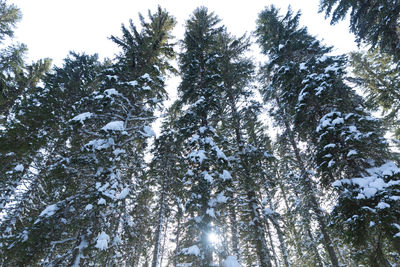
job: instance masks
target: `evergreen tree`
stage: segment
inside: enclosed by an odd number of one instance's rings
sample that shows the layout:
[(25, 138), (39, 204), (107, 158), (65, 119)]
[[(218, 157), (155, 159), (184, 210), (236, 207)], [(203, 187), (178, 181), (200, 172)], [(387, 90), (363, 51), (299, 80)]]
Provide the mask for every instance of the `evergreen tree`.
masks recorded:
[(8, 115), (11, 108), (17, 100), (31, 88), (35, 88), (45, 72), (49, 70), (50, 64), (50, 59), (40, 60), (29, 65), (24, 62), (24, 56), (27, 50), (26, 44), (13, 44), (5, 46), (4, 44), (6, 40), (12, 38), (16, 24), (22, 17), (20, 10), (13, 4), (9, 5), (6, 0), (1, 0), (0, 3), (0, 65), (0, 124)]
[(397, 60), (400, 59), (400, 0), (367, 1), (331, 0), (320, 0), (320, 12), (324, 12), (327, 17), (331, 16), (331, 24), (334, 24), (345, 18), (350, 10), (350, 29), (356, 36), (356, 41), (359, 43), (365, 43), (369, 45), (373, 48), (377, 46), (384, 52), (393, 55)]
[(4, 40), (6, 36), (12, 37), (14, 32), (13, 31), (17, 22), (21, 19), (21, 13), (19, 9), (14, 5), (13, 4), (9, 5), (8, 6), (7, 1), (3, 0), (0, 3), (0, 40)]
[[(271, 266), (271, 257), (266, 238), (267, 234), (261, 210), (261, 196), (262, 186), (269, 177), (266, 173), (269, 167), (268, 162), (270, 158), (269, 138), (264, 134), (265, 130), (257, 120), (261, 107), (255, 102), (250, 100), (253, 96), (251, 84), (254, 74), (254, 67), (250, 59), (243, 56), (248, 50), (250, 43), (245, 37), (236, 38), (225, 34), (219, 38), (220, 72), (222, 81), (220, 86), (225, 97), (226, 107), (223, 111), (222, 121), (224, 125), (222, 131), (227, 140), (224, 146), (234, 160), (231, 163), (233, 180), (230, 186), (232, 191), (229, 195), (230, 213), (230, 222), (236, 229), (232, 228), (232, 244), (234, 255), (237, 259), (242, 259), (238, 239), (240, 234), (243, 243), (247, 242), (256, 250), (254, 254), (250, 251), (248, 253), (255, 255), (255, 259), (247, 254), (242, 260), (250, 262), (258, 261), (261, 266)], [(241, 227), (237, 227), (239, 220)]]
[[(311, 149), (307, 156), (313, 164), (309, 167), (317, 169), (319, 178), (322, 185), (338, 180), (356, 178), (350, 182), (351, 186), (342, 188), (337, 209), (343, 211), (346, 200), (352, 202), (356, 209), (351, 212), (364, 209), (354, 203), (356, 198), (353, 194), (359, 190), (364, 190), (363, 185), (358, 184), (361, 188), (357, 188), (357, 176), (364, 181), (368, 181), (368, 174), (371, 168), (384, 168), (390, 159), (387, 149), (387, 143), (382, 137), (383, 130), (379, 121), (368, 114), (363, 108), (362, 99), (353, 92), (343, 81), (345, 59), (341, 56), (326, 56), (330, 49), (319, 44), (304, 28), (298, 29), (298, 22), (299, 14), (292, 16), (290, 10), (285, 17), (278, 16), (278, 11), (273, 7), (261, 13), (257, 32), (260, 44), (271, 59), (265, 68), (270, 72), (266, 75), (269, 82), (263, 92), (267, 99), (275, 100), (276, 109), (274, 117), (281, 123), (288, 135), (304, 180), (305, 192), (313, 191), (311, 172), (307, 170), (306, 164), (300, 153), (299, 147), (296, 143), (296, 137), (307, 143)], [(324, 243), (331, 259), (332, 265), (337, 265), (337, 257), (321, 210), (318, 206), (318, 200), (310, 194), (310, 203), (316, 215), (324, 237)], [(387, 179), (388, 185), (396, 182), (395, 170)], [(348, 211), (347, 216), (342, 216), (342, 228), (345, 220), (350, 219)], [(397, 213), (395, 208), (389, 212), (395, 218)], [(388, 191), (383, 194), (390, 198), (392, 191)], [(369, 251), (374, 255), (379, 255), (381, 251)], [(385, 225), (398, 224), (395, 220)], [(377, 262), (383, 265), (383, 260)], [(369, 246), (367, 241), (363, 244)], [(354, 234), (354, 230), (349, 235)]]
[[(161, 8), (150, 17), (150, 22), (141, 21), (143, 29), (137, 38), (126, 39), (126, 31), (118, 44), (125, 43), (123, 53), (127, 53), (129, 46), (141, 52), (146, 58), (141, 60), (149, 63), (138, 70), (131, 66), (126, 66), (126, 61), (120, 60), (95, 78), (96, 83), (89, 82), (78, 75), (78, 84), (68, 77), (74, 73), (82, 73), (81, 64), (72, 68), (72, 73), (60, 70), (61, 75), (49, 80), (59, 86), (61, 91), (67, 90), (68, 86), (90, 92), (87, 96), (77, 100), (72, 106), (73, 114), (64, 122), (71, 127), (66, 126), (63, 134), (70, 137), (63, 144), (64, 150), (49, 167), (51, 184), (41, 181), (40, 187), (55, 193), (44, 196), (39, 206), (35, 206), (30, 218), (23, 222), (23, 226), (7, 237), (3, 262), (10, 264), (30, 264), (42, 262), (46, 264), (77, 265), (91, 264), (104, 265), (127, 263), (136, 266), (146, 255), (148, 241), (151, 237), (148, 227), (149, 214), (150, 188), (146, 178), (144, 159), (145, 140), (154, 135), (149, 125), (154, 119), (154, 111), (166, 95), (164, 88), (165, 58), (172, 56), (163, 52), (172, 49), (169, 43), (170, 33), (175, 21)], [(67, 80), (62, 80), (64, 73)]]
[(186, 224), (187, 231), (182, 241), (181, 260), (203, 266), (213, 266), (215, 253), (222, 257), (223, 251), (218, 251), (209, 240), (209, 235), (222, 233), (224, 227), (221, 212), (221, 207), (226, 200), (225, 195), (226, 185), (231, 178), (229, 170), (229, 160), (219, 146), (223, 138), (219, 136), (216, 127), (220, 116), (219, 112), (222, 107), (221, 89), (218, 85), (222, 82), (218, 63), (221, 56), (218, 54), (217, 39), (224, 31), (223, 27), (217, 25), (219, 21), (218, 17), (211, 13), (206, 8), (202, 7), (195, 10), (191, 18), (187, 21), (182, 53), (179, 60), (182, 77), (182, 81), (179, 87), (180, 100), (177, 105), (185, 110), (179, 121), (185, 159), (185, 174), (184, 179), (186, 199), (185, 204), (185, 210), (189, 217)]
[[(6, 182), (12, 185), (5, 196), (4, 200), (11, 199), (13, 203), (6, 206), (6, 216), (1, 228), (8, 229), (2, 237), (11, 242), (17, 243), (15, 239), (18, 235), (19, 231), (28, 233), (25, 227), (26, 222), (35, 220), (36, 216), (45, 208), (49, 198), (53, 199), (63, 189), (60, 183), (62, 176), (66, 157), (66, 146), (69, 140), (69, 120), (76, 110), (74, 104), (91, 93), (89, 85), (94, 85), (101, 68), (96, 56), (72, 54), (65, 61), (64, 68), (55, 68), (54, 73), (46, 76), (43, 87), (37, 87), (27, 93), (21, 104), (14, 107), (13, 113), (17, 114), (15, 118), (8, 123), (2, 139), (4, 152), (4, 161), (8, 163), (2, 166), (9, 170), (2, 181), (6, 184), (1, 189), (7, 189)], [(20, 171), (13, 170), (15, 164), (20, 167)], [(11, 255), (14, 253), (9, 251), (6, 255)], [(43, 254), (35, 253), (36, 257)], [(49, 196), (47, 192), (54, 192)], [(11, 230), (16, 232), (10, 235)], [(33, 250), (34, 246), (28, 249)]]
[(387, 127), (394, 130), (397, 140), (400, 136), (399, 116), (400, 104), (400, 96), (399, 92), (400, 84), (400, 74), (399, 67), (396, 63), (393, 56), (381, 53), (379, 49), (376, 49), (365, 53), (359, 52), (355, 52), (351, 53), (351, 65), (354, 76), (351, 80), (361, 87), (366, 94), (366, 103), (368, 108), (374, 111), (380, 110), (384, 117), (384, 121)]
[[(378, 48), (366, 54), (356, 53), (351, 54), (355, 77), (349, 79), (365, 89), (366, 99), (357, 94), (346, 81), (347, 56), (332, 54), (332, 48), (324, 45), (299, 25), (300, 14), (289, 11), (283, 17), (273, 5), (260, 13), (255, 34), (263, 53), (269, 59), (260, 69), (260, 90), (264, 102), (260, 104), (256, 90), (254, 60), (247, 57), (251, 43), (246, 36), (236, 37), (229, 34), (216, 15), (203, 7), (197, 8), (187, 22), (178, 61), (182, 80), (178, 88), (178, 99), (162, 118), (161, 134), (157, 139), (151, 127), (167, 98), (165, 75), (176, 72), (171, 63), (175, 56), (171, 33), (176, 20), (160, 7), (146, 18), (139, 14), (140, 27), (122, 25), (122, 35), (109, 38), (121, 48), (115, 59), (99, 62), (97, 55), (88, 55), (71, 52), (61, 67), (56, 67), (49, 73), (50, 60), (45, 59), (29, 65), (22, 60), (26, 47), (18, 44), (0, 49), (0, 265), (9, 266), (228, 266), (391, 266), (400, 261), (400, 170), (393, 161), (397, 160), (383, 137), (386, 126), (398, 127), (398, 44), (398, 23), (397, 0), (375, 3), (321, 0), (321, 9), (338, 21), (351, 9), (352, 31), (359, 35), (357, 40)], [(21, 13), (16, 7), (0, 0), (0, 45), (11, 36)], [(277, 136), (275, 143), (270, 140), (263, 113), (266, 105), (273, 120)], [(381, 110), (388, 123), (374, 117), (368, 112)]]
[[(168, 222), (180, 224), (171, 218), (177, 217), (178, 222), (181, 218), (180, 210), (178, 199), (182, 199), (181, 191), (182, 185), (182, 168), (180, 160), (181, 158), (181, 144), (177, 142), (178, 132), (174, 128), (173, 109), (170, 109), (163, 123), (161, 135), (157, 139), (154, 146), (153, 155), (150, 172), (154, 180), (155, 192), (159, 192), (155, 198), (157, 202), (155, 209), (154, 229), (154, 250), (153, 254), (152, 267), (161, 266), (161, 260), (166, 252), (162, 251), (163, 243), (167, 237), (164, 236), (164, 232), (168, 230)], [(179, 249), (179, 234), (175, 235), (177, 251)], [(171, 258), (176, 258), (174, 254)]]
[[(297, 112), (296, 105), (298, 101), (303, 99), (299, 96), (301, 93), (302, 77), (299, 73), (302, 61), (312, 60), (328, 52), (330, 48), (320, 47), (320, 43), (312, 37), (308, 35), (306, 29), (298, 29), (298, 22), (300, 14), (293, 15), (290, 9), (284, 17), (280, 17), (276, 8), (272, 6), (260, 13), (256, 33), (258, 37), (258, 42), (263, 50), (263, 53), (268, 55), (271, 60), (264, 66), (262, 75), (268, 80), (263, 80), (265, 87), (261, 92), (265, 95), (265, 100), (273, 102), (277, 110), (272, 114), (274, 118), (284, 129), (296, 159), (297, 166), (300, 170), (301, 174), (300, 185), (303, 191), (302, 193), (307, 195), (307, 205), (314, 212), (323, 237), (323, 241), (325, 248), (328, 253), (333, 266), (339, 266), (338, 261), (327, 226), (326, 217), (320, 207), (315, 186), (312, 180), (305, 160), (300, 150), (296, 140), (296, 134), (301, 135), (305, 134), (306, 140), (311, 137), (307, 133), (315, 129), (307, 123), (317, 122), (315, 111)], [(293, 121), (297, 116), (302, 116), (303, 119)], [(307, 119), (303, 117), (309, 115)], [(301, 125), (296, 125), (297, 121)], [(305, 129), (309, 131), (304, 132)]]

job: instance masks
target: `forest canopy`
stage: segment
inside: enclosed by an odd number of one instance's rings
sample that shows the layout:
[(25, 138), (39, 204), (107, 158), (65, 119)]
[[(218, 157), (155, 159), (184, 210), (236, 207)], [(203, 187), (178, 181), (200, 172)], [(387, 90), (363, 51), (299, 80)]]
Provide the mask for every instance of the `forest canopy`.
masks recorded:
[[(300, 24), (301, 13), (291, 9), (281, 10), (272, 5), (260, 10), (254, 29), (241, 36), (234, 36), (216, 13), (199, 6), (186, 18), (184, 36), (178, 40), (171, 34), (177, 22), (172, 13), (161, 7), (139, 15), (139, 24), (131, 21), (109, 39), (115, 44), (115, 58), (101, 60), (97, 54), (70, 52), (60, 66), (53, 66), (48, 57), (28, 64), (25, 57), (28, 47), (13, 40), (13, 33), (22, 15), (17, 6), (0, 0), (0, 266), (166, 266), (182, 267), (299, 266), (396, 266), (400, 261), (400, 88), (400, 1), (370, 1), (320, 0), (320, 9), (333, 24), (350, 14), (350, 29), (363, 49), (339, 55)], [(169, 106), (168, 80), (178, 76), (177, 99)], [(250, 54), (251, 45), (257, 45), (262, 53), (255, 57)]]

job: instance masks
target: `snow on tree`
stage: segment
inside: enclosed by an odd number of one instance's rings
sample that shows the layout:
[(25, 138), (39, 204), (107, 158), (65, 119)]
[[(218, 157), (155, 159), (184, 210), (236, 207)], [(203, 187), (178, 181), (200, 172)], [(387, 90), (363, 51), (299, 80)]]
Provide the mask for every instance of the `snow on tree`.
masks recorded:
[[(337, 21), (351, 9), (352, 29), (361, 41), (378, 47), (385, 53), (353, 54), (355, 78), (346, 78), (347, 56), (332, 54), (332, 48), (324, 45), (299, 25), (300, 14), (290, 11), (282, 17), (276, 8), (268, 7), (259, 14), (255, 35), (267, 62), (261, 66), (259, 84), (255, 75), (255, 60), (246, 56), (251, 46), (250, 38), (231, 36), (215, 14), (202, 7), (196, 9), (186, 23), (178, 61), (179, 72), (173, 66), (174, 53), (171, 33), (176, 20), (160, 7), (146, 18), (139, 14), (141, 25), (122, 25), (122, 35), (109, 38), (121, 48), (115, 59), (99, 62), (98, 57), (71, 52), (62, 65), (47, 73), (51, 61), (45, 60), (28, 65), (22, 59), (24, 45), (0, 49), (0, 265), (9, 266), (197, 266), (351, 266), (355, 265), (390, 266), (399, 261), (400, 237), (400, 170), (396, 164), (398, 160), (383, 137), (386, 126), (397, 124), (396, 80), (398, 68), (393, 25), (397, 25), (394, 3), (365, 3), (355, 6), (347, 1), (322, 1), (320, 6)], [(179, 73), (181, 77), (177, 99), (162, 117), (161, 134), (157, 137), (152, 127), (167, 97), (165, 78), (168, 73)], [(0, 0), (0, 46), (6, 36), (12, 36), (12, 30), (20, 15), (18, 9)], [(368, 88), (366, 98), (357, 94), (347, 80)], [(380, 108), (389, 115), (387, 124), (369, 113)], [(271, 141), (265, 119), (272, 118), (277, 140)], [(389, 26), (380, 32), (374, 30), (383, 28), (385, 20)]]
[[(195, 10), (191, 18), (187, 21), (185, 36), (183, 42), (183, 51), (180, 56), (179, 60), (182, 77), (182, 81), (179, 87), (180, 100), (176, 105), (182, 107), (186, 105), (185, 110), (180, 117), (177, 125), (180, 129), (181, 140), (183, 147), (186, 173), (183, 178), (185, 194), (185, 211), (188, 216), (186, 223), (186, 232), (182, 241), (182, 249), (180, 256), (182, 262), (189, 262), (203, 266), (211, 266), (215, 263), (213, 254), (218, 252), (209, 241), (209, 234), (214, 233), (220, 233), (223, 227), (223, 223), (220, 219), (221, 211), (221, 203), (214, 201), (219, 193), (225, 189), (226, 179), (220, 179), (225, 170), (229, 172), (229, 160), (219, 146), (220, 138), (215, 128), (218, 120), (222, 102), (220, 89), (218, 85), (221, 81), (218, 62), (221, 56), (217, 52), (217, 40), (224, 28), (218, 25), (219, 21), (218, 17), (211, 13), (206, 8), (202, 7)], [(185, 249), (197, 245), (199, 253), (191, 254), (185, 253)]]
[[(160, 7), (155, 14), (150, 14), (150, 22), (142, 20), (142, 32), (137, 32), (131, 23), (132, 33), (124, 30), (122, 39), (114, 38), (119, 45), (125, 44), (123, 51), (116, 61), (94, 79), (94, 84), (77, 76), (78, 80), (69, 79), (61, 84), (57, 78), (63, 75), (50, 77), (49, 83), (54, 82), (61, 92), (76, 88), (90, 93), (72, 104), (73, 113), (68, 112), (69, 118), (62, 120), (66, 125), (63, 134), (70, 134), (63, 145), (66, 149), (60, 153), (59, 160), (52, 170), (59, 172), (57, 176), (50, 172), (53, 184), (57, 184), (57, 191), (43, 199), (53, 208), (50, 216), (40, 216), (48, 207), (43, 207), (38, 214), (32, 214), (34, 219), (23, 222), (26, 226), (13, 235), (18, 240), (7, 240), (4, 263), (19, 263), (17, 251), (25, 251), (20, 255), (25, 255), (24, 261), (32, 263), (43, 261), (48, 264), (79, 265), (92, 263), (117, 264), (121, 261), (137, 264), (146, 253), (145, 244), (146, 236), (151, 235), (147, 232), (148, 194), (149, 189), (145, 179), (144, 151), (147, 139), (153, 135), (149, 125), (155, 120), (154, 111), (166, 96), (163, 75), (168, 68), (165, 59), (171, 56), (172, 48), (169, 43), (170, 33), (175, 21)], [(128, 56), (132, 49), (141, 52), (137, 59), (129, 57), (129, 60), (140, 60), (143, 64), (139, 69), (127, 64)], [(32, 246), (25, 245), (40, 241), (35, 247), (42, 253), (33, 254)], [(136, 243), (133, 253), (125, 248), (130, 243)], [(81, 72), (79, 64), (74, 70)], [(59, 73), (63, 73), (65, 69), (59, 69)], [(38, 188), (46, 188), (46, 183)], [(131, 162), (132, 157), (137, 160)], [(33, 257), (26, 257), (29, 253)]]
[[(379, 120), (371, 116), (363, 107), (362, 99), (347, 85), (343, 81), (345, 62), (344, 56), (331, 56), (327, 54), (332, 50), (320, 44), (318, 40), (308, 34), (305, 28), (298, 28), (299, 14), (293, 16), (290, 10), (284, 17), (280, 17), (276, 9), (272, 7), (260, 14), (257, 32), (259, 38), (258, 42), (271, 59), (265, 67), (266, 86), (262, 91), (267, 100), (274, 101), (276, 106), (275, 117), (286, 131), (300, 167), (304, 180), (305, 192), (313, 190), (313, 183), (310, 176), (312, 170), (307, 170), (306, 163), (302, 157), (296, 138), (304, 142), (309, 146), (308, 157), (313, 164), (310, 168), (315, 168), (321, 185), (326, 185), (338, 180), (359, 177), (367, 178), (369, 168), (379, 168), (390, 161), (386, 142), (383, 137), (383, 129)], [(338, 261), (322, 211), (318, 208), (319, 202), (316, 197), (311, 197), (310, 203), (318, 219), (324, 238), (324, 243), (333, 265), (338, 265)], [(356, 200), (349, 195), (359, 190), (354, 182), (350, 187), (343, 186), (339, 192), (339, 202), (335, 209), (340, 210), (345, 207), (343, 198), (349, 201)], [(340, 227), (344, 227), (349, 217), (343, 216)], [(355, 216), (356, 210), (363, 211), (363, 206), (354, 205), (358, 207), (352, 211)], [(377, 250), (370, 250), (371, 254), (378, 255), (382, 252)], [(387, 234), (388, 239), (393, 239), (393, 235)], [(392, 212), (394, 217), (397, 212), (393, 208)], [(367, 242), (363, 244), (368, 247), (371, 243)], [(349, 234), (354, 234), (354, 228)], [(335, 217), (336, 222), (341, 220)], [(392, 179), (397, 180), (395, 175)]]

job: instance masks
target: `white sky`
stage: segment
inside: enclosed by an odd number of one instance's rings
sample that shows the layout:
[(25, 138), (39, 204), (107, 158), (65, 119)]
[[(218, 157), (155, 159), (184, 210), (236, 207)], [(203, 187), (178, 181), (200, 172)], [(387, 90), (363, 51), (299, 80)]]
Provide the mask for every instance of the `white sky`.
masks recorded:
[(241, 1), (233, 0), (229, 1), (215, 0), (141, 0), (10, 0), (9, 3), (14, 3), (21, 9), (23, 16), (22, 21), (18, 23), (15, 35), (18, 41), (26, 44), (29, 50), (28, 59), (35, 60), (46, 57), (52, 58), (55, 65), (61, 65), (62, 59), (66, 57), (69, 51), (84, 52), (90, 54), (97, 53), (102, 57), (111, 57), (118, 52), (117, 46), (107, 38), (111, 35), (120, 35), (120, 27), (122, 23), (127, 24), (131, 17), (138, 26), (138, 11), (147, 16), (147, 9), (155, 10), (158, 4), (167, 9), (177, 19), (178, 23), (174, 35), (180, 39), (183, 35), (185, 22), (196, 7), (204, 5), (217, 14), (230, 32), (236, 35), (241, 35), (246, 32), (251, 33), (255, 28), (255, 21), (259, 12), (267, 5), (273, 4), (285, 11), (289, 3), (294, 10), (302, 9), (303, 15), (301, 21), (303, 25), (308, 27), (311, 33), (325, 40), (325, 44), (332, 45), (341, 53), (356, 49), (354, 38), (348, 31), (348, 26), (347, 22), (332, 27), (322, 14), (318, 14), (318, 6), (319, 0), (253, 0)]

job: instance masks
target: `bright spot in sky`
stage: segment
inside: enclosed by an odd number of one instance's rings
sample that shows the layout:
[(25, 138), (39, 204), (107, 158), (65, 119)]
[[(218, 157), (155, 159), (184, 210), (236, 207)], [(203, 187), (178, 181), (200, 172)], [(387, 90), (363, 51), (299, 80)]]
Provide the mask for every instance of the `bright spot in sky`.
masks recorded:
[(215, 245), (219, 244), (221, 241), (219, 235), (213, 232), (212, 232), (208, 234), (208, 238), (210, 242), (211, 243)]

